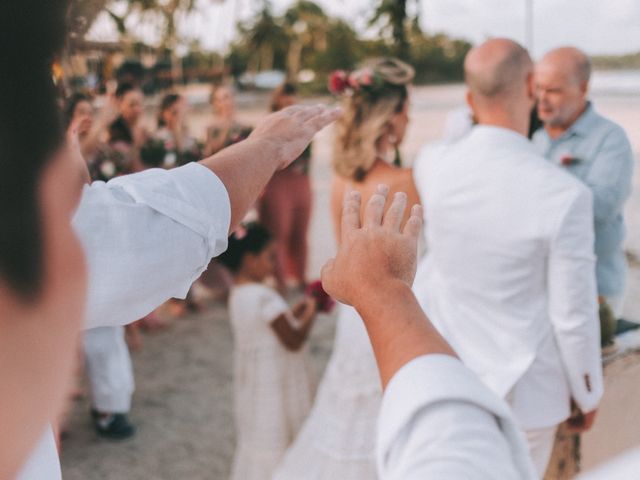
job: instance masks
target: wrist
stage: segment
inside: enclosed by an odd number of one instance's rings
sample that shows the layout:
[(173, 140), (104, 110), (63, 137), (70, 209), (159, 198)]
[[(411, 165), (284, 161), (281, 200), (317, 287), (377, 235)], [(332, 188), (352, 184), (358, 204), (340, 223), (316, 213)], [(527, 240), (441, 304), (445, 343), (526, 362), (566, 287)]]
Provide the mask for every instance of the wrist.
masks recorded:
[(281, 143), (266, 136), (251, 137), (251, 135), (243, 142), (250, 142), (266, 161), (268, 161), (275, 171), (280, 170), (284, 165), (286, 160), (284, 157), (284, 150)]
[(404, 302), (414, 295), (410, 286), (401, 280), (397, 279), (388, 279), (390, 280), (362, 282), (360, 290), (353, 304), (354, 308), (363, 315), (382, 311), (392, 307), (400, 301)]

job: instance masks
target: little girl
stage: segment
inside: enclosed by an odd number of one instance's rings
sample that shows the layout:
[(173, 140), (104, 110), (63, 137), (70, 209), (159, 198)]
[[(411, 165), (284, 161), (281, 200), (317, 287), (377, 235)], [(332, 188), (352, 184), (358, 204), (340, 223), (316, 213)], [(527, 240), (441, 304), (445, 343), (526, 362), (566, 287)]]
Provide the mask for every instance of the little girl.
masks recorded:
[(265, 227), (253, 222), (235, 232), (230, 238), (228, 250), (218, 259), (233, 273), (234, 285), (229, 296), (229, 313), (234, 336), (234, 402), (237, 440), (231, 474), (231, 480), (270, 480), (275, 469), (309, 412), (313, 402), (315, 390), (310, 359), (304, 346), (318, 308), (314, 299), (307, 297), (290, 309), (284, 299), (275, 290), (262, 283), (274, 273), (277, 251), (271, 236)]

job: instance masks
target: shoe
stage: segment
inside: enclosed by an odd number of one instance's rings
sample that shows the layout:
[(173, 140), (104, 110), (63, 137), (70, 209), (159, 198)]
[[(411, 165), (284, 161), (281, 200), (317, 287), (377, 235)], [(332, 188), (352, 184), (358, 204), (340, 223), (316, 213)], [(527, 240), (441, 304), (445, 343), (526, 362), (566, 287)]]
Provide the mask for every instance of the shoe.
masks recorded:
[(616, 335), (620, 335), (620, 334), (640, 328), (640, 323), (630, 321), (623, 319), (618, 319), (616, 325), (616, 332), (615, 330)]
[(116, 440), (122, 440), (132, 437), (136, 431), (136, 427), (129, 420), (126, 414), (117, 413), (113, 414), (101, 414), (92, 409), (92, 415), (94, 426), (99, 436), (106, 438)]

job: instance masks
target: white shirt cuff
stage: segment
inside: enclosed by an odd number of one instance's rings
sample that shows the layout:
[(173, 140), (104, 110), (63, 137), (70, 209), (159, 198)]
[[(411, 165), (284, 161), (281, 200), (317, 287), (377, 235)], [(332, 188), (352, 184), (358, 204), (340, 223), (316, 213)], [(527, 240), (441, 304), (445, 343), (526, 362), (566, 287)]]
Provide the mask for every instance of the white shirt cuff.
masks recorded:
[(404, 365), (390, 381), (384, 395), (378, 425), (378, 434), (377, 455), (380, 472), (388, 454), (392, 449), (393, 444), (420, 411), (439, 402), (466, 402), (485, 410), (496, 417), (497, 422), (509, 445), (514, 463), (522, 478), (533, 478), (533, 467), (523, 434), (516, 423), (507, 404), (492, 392), (467, 368), (457, 358), (447, 355), (433, 354), (419, 357)]

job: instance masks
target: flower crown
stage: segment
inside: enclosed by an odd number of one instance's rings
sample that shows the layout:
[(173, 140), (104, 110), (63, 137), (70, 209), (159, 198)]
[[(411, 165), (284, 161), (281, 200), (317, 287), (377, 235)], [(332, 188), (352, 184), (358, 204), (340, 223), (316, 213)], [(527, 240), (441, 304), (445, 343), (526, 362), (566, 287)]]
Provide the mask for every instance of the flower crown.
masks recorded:
[(370, 68), (366, 67), (352, 72), (347, 72), (343, 70), (336, 70), (329, 75), (328, 84), (328, 88), (331, 93), (335, 95), (345, 95), (350, 96), (356, 93), (362, 92), (363, 93), (374, 94), (382, 90), (388, 83), (382, 77), (382, 76)]

